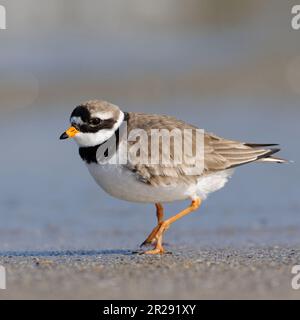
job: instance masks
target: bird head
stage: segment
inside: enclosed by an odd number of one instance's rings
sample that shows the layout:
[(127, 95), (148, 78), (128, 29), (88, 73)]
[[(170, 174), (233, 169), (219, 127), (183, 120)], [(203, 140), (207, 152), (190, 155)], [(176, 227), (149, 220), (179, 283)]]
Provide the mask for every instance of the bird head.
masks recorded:
[(81, 104), (75, 108), (71, 114), (70, 119), (71, 126), (66, 131), (61, 134), (60, 139), (74, 138), (74, 139), (80, 147), (90, 147), (95, 146), (104, 142), (114, 135), (115, 131), (119, 128), (124, 118), (124, 114), (117, 106), (105, 101), (93, 100)]

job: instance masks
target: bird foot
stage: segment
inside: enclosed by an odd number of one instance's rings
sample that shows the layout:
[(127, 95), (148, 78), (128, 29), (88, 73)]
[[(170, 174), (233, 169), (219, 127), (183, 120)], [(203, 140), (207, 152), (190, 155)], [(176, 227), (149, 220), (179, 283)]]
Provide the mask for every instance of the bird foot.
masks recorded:
[(169, 227), (169, 223), (165, 221), (162, 221), (155, 227), (146, 239), (140, 246), (141, 247), (149, 245), (154, 244), (158, 241), (159, 237), (161, 237), (164, 233)]
[(165, 250), (162, 245), (163, 237), (164, 232), (169, 228), (169, 223), (166, 221), (162, 221), (155, 227), (147, 238), (142, 244), (141, 246), (149, 244), (153, 244), (155, 241), (155, 248), (151, 250), (146, 250), (148, 251), (143, 252), (143, 254), (164, 254), (165, 252)]
[(157, 248), (151, 249), (153, 250), (148, 250), (142, 253), (143, 254), (153, 255), (160, 254), (164, 254), (165, 252), (164, 248), (163, 247), (159, 248), (155, 247)]
[(161, 223), (159, 223), (151, 232), (146, 239), (140, 246), (141, 247), (150, 245), (156, 242), (157, 241), (156, 237), (159, 230), (161, 226)]

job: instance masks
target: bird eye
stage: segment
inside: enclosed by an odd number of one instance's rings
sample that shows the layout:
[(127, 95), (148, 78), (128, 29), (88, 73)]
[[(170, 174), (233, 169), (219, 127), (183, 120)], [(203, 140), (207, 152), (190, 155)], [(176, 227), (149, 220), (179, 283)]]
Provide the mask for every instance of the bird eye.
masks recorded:
[(98, 125), (101, 121), (101, 119), (99, 118), (91, 118), (89, 122), (91, 125)]

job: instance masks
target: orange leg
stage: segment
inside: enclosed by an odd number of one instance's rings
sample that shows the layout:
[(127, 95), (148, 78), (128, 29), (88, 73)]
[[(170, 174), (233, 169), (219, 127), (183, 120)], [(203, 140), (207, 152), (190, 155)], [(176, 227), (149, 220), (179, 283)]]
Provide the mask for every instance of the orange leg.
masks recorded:
[(157, 224), (157, 225), (152, 231), (146, 239), (140, 246), (141, 247), (145, 245), (150, 244), (155, 241), (155, 237), (160, 227), (163, 220), (164, 214), (164, 210), (162, 204), (158, 203), (155, 204), (156, 208)]
[(168, 229), (171, 224), (186, 215), (198, 209), (203, 201), (199, 198), (195, 198), (197, 199), (193, 200), (190, 206), (174, 216), (160, 223), (159, 227), (154, 236), (154, 239), (157, 241), (154, 249), (153, 250), (149, 250), (144, 252), (146, 254), (163, 254), (165, 251), (162, 245), (163, 236), (164, 232)]

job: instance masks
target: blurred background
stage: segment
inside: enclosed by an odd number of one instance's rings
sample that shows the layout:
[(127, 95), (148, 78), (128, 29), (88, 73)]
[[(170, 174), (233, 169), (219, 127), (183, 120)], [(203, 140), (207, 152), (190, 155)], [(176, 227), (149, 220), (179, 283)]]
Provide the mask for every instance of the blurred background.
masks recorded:
[[(88, 99), (104, 99), (120, 106), (123, 110), (169, 114), (225, 137), (259, 143), (280, 143), (283, 149), (280, 156), (296, 161), (290, 165), (254, 164), (240, 168), (226, 188), (210, 196), (201, 210), (183, 219), (169, 230), (165, 240), (172, 245), (192, 246), (293, 245), (300, 243), (299, 150), (300, 50), (300, 32), (291, 28), (291, 9), (296, 1), (268, 0), (226, 0), (162, 0), (158, 1), (138, 0), (0, 0), (7, 10), (7, 30), (0, 30), (0, 123), (1, 141), (0, 250), (97, 249), (135, 248), (156, 224), (154, 206), (129, 203), (111, 198), (96, 186), (79, 157), (76, 145), (70, 141), (59, 141), (58, 137), (68, 125), (68, 118), (74, 106)], [(167, 205), (167, 215), (173, 214), (185, 206), (183, 202)]]

